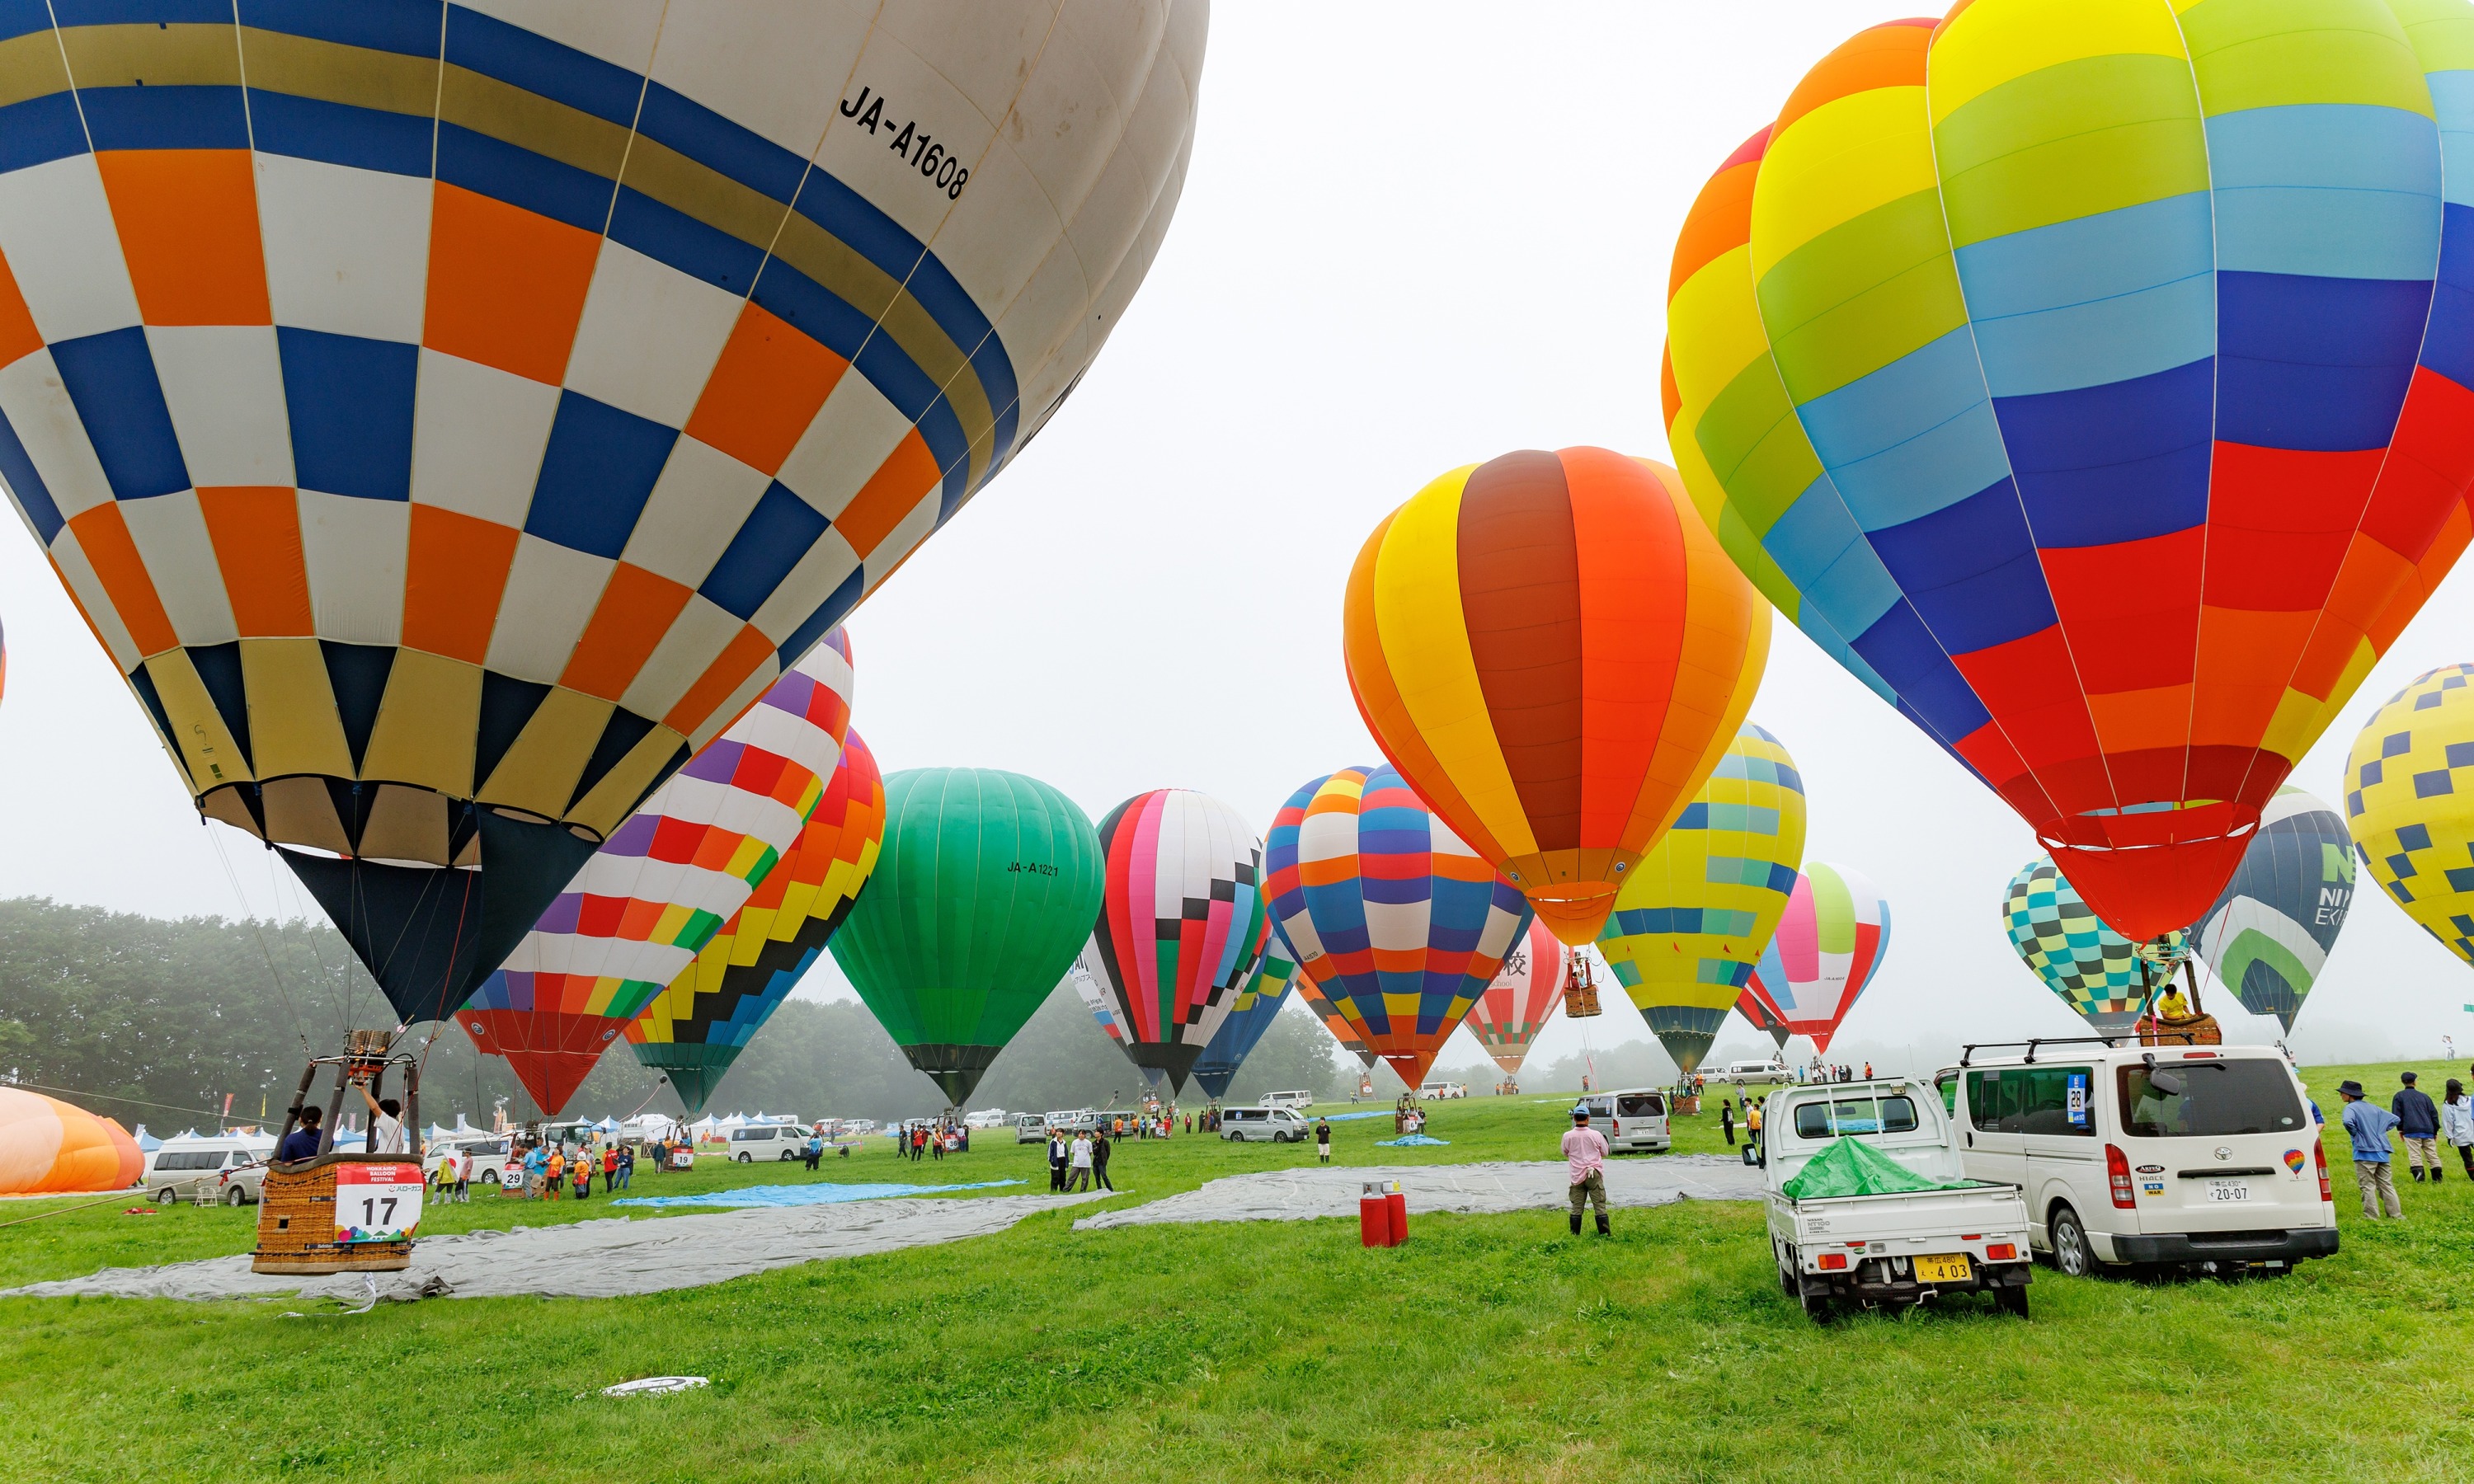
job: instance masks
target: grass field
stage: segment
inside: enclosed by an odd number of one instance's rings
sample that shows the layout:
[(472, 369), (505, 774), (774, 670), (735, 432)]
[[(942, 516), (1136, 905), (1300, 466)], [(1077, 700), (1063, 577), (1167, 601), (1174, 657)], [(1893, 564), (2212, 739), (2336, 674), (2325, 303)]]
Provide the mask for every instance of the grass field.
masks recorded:
[[(2286, 1278), (2240, 1282), (2068, 1280), (2040, 1269), (2025, 1325), (1972, 1304), (1815, 1328), (1778, 1292), (1756, 1205), (1701, 1204), (1617, 1214), (1614, 1239), (1569, 1238), (1560, 1213), (1419, 1218), (1403, 1248), (1363, 1251), (1352, 1221), (1150, 1227), (1075, 1233), (1064, 1211), (968, 1243), (781, 1270), (712, 1287), (620, 1301), (442, 1300), (345, 1317), (281, 1318), (288, 1304), (0, 1300), (0, 1456), (10, 1478), (771, 1479), (1765, 1479), (1831, 1467), (1887, 1478), (2462, 1478), (2474, 1430), (2462, 1404), (2464, 1313), (2474, 1290), (2474, 1185), (2405, 1185), (2407, 1222), (2363, 1223), (2341, 1137), (2328, 1141), (2345, 1250)], [(206, 1209), (124, 1217), (121, 1203), (0, 1228), (0, 1284), (247, 1250), (253, 1212)], [(1382, 1150), (1388, 1119), (1335, 1124), (1335, 1159), (1358, 1164), (1551, 1157), (1564, 1104), (1485, 1098), (1443, 1106), (1431, 1129), (1450, 1149)], [(638, 1181), (643, 1194), (773, 1180), (1045, 1181), (1040, 1150), (997, 1136), (962, 1159), (899, 1165), (882, 1142), (815, 1177), (765, 1165)], [(1185, 1139), (1123, 1145), (1114, 1171), (1128, 1205), (1228, 1173), (1311, 1160), (1311, 1150)], [(598, 1197), (583, 1206), (477, 1201), (435, 1213), (427, 1233), (614, 1215)], [(601, 1399), (612, 1381), (674, 1371), (713, 1376), (711, 1389), (664, 1398)], [(2359, 1076), (2384, 1100), (2399, 1067), (2307, 1068), (2323, 1108), (2341, 1076)], [(1680, 1149), (1717, 1150), (1715, 1118), (1678, 1120)], [(44, 1209), (12, 1201), (0, 1222)]]

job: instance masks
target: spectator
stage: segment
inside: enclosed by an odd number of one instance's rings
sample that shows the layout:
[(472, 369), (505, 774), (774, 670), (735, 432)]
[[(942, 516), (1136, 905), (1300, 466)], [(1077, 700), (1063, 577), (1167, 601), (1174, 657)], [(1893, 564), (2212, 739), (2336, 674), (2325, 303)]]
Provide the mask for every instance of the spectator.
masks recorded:
[(2350, 1137), (2357, 1182), (2366, 1218), (2380, 1220), (2383, 1205), (2389, 1216), (2402, 1218), (2401, 1204), (2393, 1183), (2388, 1136), (2400, 1123), (2395, 1113), (2367, 1103), (2361, 1083), (2348, 1078), (2338, 1089), (2343, 1106), (2340, 1119)]
[(2462, 1080), (2451, 1078), (2445, 1082), (2445, 1096), (2440, 1107), (2440, 1119), (2443, 1138), (2458, 1150), (2465, 1174), (2474, 1180), (2474, 1102), (2469, 1102)]
[(615, 1143), (604, 1147), (600, 1163), (603, 1180), (603, 1191), (606, 1197), (615, 1187), (619, 1161), (618, 1149)]
[(1762, 1100), (1748, 1098), (1745, 1116), (1746, 1147), (1758, 1163), (1760, 1159), (1759, 1149), (1763, 1119)]
[(1732, 1148), (1734, 1144), (1734, 1115), (1731, 1099), (1722, 1098), (1721, 1120), (1722, 1134), (1726, 1144)]
[(635, 1162), (635, 1157), (632, 1145), (623, 1145), (618, 1149), (615, 1175), (616, 1188), (626, 1189), (631, 1187), (633, 1167)]
[(1093, 1150), (1088, 1135), (1078, 1134), (1072, 1143), (1070, 1156), (1071, 1177), (1067, 1185), (1068, 1191), (1081, 1191), (1090, 1189), (1093, 1170)]
[(1562, 1138), (1561, 1149), (1567, 1161), (1570, 1205), (1569, 1223), (1571, 1235), (1580, 1235), (1584, 1204), (1593, 1201), (1597, 1233), (1611, 1236), (1603, 1165), (1609, 1149), (1605, 1137), (1589, 1126), (1589, 1113), (1586, 1106), (1573, 1109), (1573, 1126)]
[(469, 1150), (458, 1149), (452, 1157), (455, 1167), (455, 1183), (454, 1197), (459, 1203), (470, 1204), (470, 1187), (474, 1166), (473, 1157)]
[(1111, 1153), (1111, 1142), (1104, 1130), (1093, 1138), (1091, 1149), (1092, 1172), (1099, 1187), (1113, 1192), (1114, 1188), (1108, 1175), (1108, 1164)]
[(1066, 1174), (1066, 1162), (1070, 1153), (1061, 1130), (1053, 1127), (1050, 1131), (1048, 1152), (1052, 1192), (1061, 1192), (1065, 1189)]
[(1330, 1151), (1331, 1132), (1327, 1117), (1319, 1117), (1315, 1131), (1319, 1162), (1326, 1164), (1330, 1162)]
[(574, 1189), (574, 1198), (580, 1201), (590, 1198), (594, 1165), (590, 1159), (581, 1156), (570, 1164), (570, 1175)]
[(2443, 1175), (2438, 1149), (2439, 1113), (2432, 1099), (2415, 1086), (2417, 1073), (2407, 1071), (2400, 1074), (2401, 1089), (2391, 1099), (2390, 1111), (2398, 1120), (2398, 1134), (2403, 1142), (2413, 1181), (2423, 1183), (2427, 1165), (2431, 1182), (2438, 1183)]
[(562, 1146), (553, 1149), (546, 1160), (547, 1185), (546, 1193), (549, 1199), (559, 1199), (563, 1193), (564, 1179), (568, 1161)]

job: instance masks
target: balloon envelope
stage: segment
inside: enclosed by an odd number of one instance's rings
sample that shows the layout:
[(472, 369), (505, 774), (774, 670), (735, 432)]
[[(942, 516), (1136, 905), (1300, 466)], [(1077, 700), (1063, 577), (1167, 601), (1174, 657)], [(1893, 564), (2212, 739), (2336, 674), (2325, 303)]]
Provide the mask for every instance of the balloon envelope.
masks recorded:
[(905, 771), (885, 778), (885, 832), (873, 879), (830, 945), (837, 961), (867, 1006), (915, 1066), (937, 1082), (953, 1106), (960, 1107), (1004, 1045), (1048, 997), (1092, 930), (1103, 888), (1103, 856), (1088, 817), (1061, 792), (1036, 779), (996, 770), (935, 768)]
[[(1363, 1068), (1370, 1073), (1382, 1061), (1376, 1051), (1362, 1039), (1358, 1029), (1309, 976), (1301, 971), (1295, 979), (1296, 992), (1346, 1053), (1359, 1061)], [(1285, 941), (1285, 934), (1275, 927), (1275, 933)]]
[(2459, 664), (2426, 672), (2387, 701), (2358, 734), (2347, 760), (2346, 824), (2360, 861), (2379, 886), (2419, 926), (2462, 961), (2474, 965), (2474, 778), (2456, 771), (2474, 758), (2474, 665)]
[(1453, 831), (1521, 891), (1562, 942), (1582, 946), (1593, 940), (1626, 876), (1703, 782), (1748, 708), (1767, 656), (1768, 609), (1728, 562), (1665, 466), (1588, 447), (1512, 453), (1441, 476), (1390, 515), (1363, 545), (1346, 589), (1343, 642), (1353, 696), (1383, 754)]
[(2270, 801), (2236, 872), (2216, 902), (2189, 933), (2194, 952), (2219, 981), (2233, 989), (2244, 1008), (2256, 1014), (2276, 1016), (2289, 1033), (2344, 922), (2354, 888), (2356, 866), (2344, 818), (2310, 794), (2288, 785)]
[(1890, 914), (1885, 900), (1868, 879), (1848, 869), (1813, 861), (1800, 873), (1775, 936), (1762, 956), (1754, 981), (1794, 1034), (1808, 1037), (1822, 1053), (1885, 958), (1890, 937)]
[(1178, 1089), (1219, 1028), (1233, 997), (1257, 966), (1265, 921), (1262, 880), (1263, 846), (1241, 815), (1215, 799), (1190, 790), (1158, 788), (1126, 801), (1102, 819), (1097, 830), (1104, 860), (1105, 884), (1098, 921), (1084, 950), (1084, 967), (1112, 998), (1122, 1042), (1136, 1065), (1165, 1070)]
[[(2126, 1034), (2142, 1014), (2150, 993), (2149, 977), (2142, 973), (2138, 946), (2101, 921), (2050, 856), (2040, 856), (2024, 866), (2006, 886), (2002, 905), (2004, 924), (2011, 943), (2025, 964), (2058, 997), (2100, 1035)], [(2178, 945), (2181, 934), (2169, 935)]]
[(553, 1115), (644, 1007), (691, 964), (715, 934), (778, 869), (823, 798), (848, 730), (853, 680), (847, 638), (837, 630), (767, 690), (759, 703), (668, 781), (606, 842), (455, 1017), (482, 1051), (506, 1057), (544, 1113)]
[(1783, 1050), (1792, 1034), (1782, 1016), (1767, 1000), (1756, 984), (1748, 983), (1735, 1003), (1735, 1010), (1757, 1028), (1770, 1035), (1777, 1048)]
[(108, 1191), (126, 1188), (138, 1181), (145, 1160), (135, 1140), (115, 1121), (61, 1100), (20, 1089), (0, 1086), (0, 1194)]
[(1468, 1012), (1467, 1024), (1486, 1052), (1507, 1075), (1516, 1075), (1528, 1052), (1560, 1002), (1567, 948), (1535, 917), (1519, 941), (1506, 956), (1502, 967)]
[(1266, 848), (1273, 913), (1304, 975), (1314, 981), (1354, 1033), (1413, 1089), (1526, 929), (1531, 914), (1520, 896), (1423, 805), (1396, 770), (1387, 767), (1346, 769), (1300, 787), (1278, 813)]
[(1807, 807), (1800, 773), (1777, 737), (1749, 723), (1738, 730), (1698, 794), (1628, 878), (1598, 944), (1620, 984), (1682, 1071), (1691, 1073), (1706, 1056), (1728, 1010), (1736, 1004), (1789, 904), (1805, 845)]
[(640, 1064), (667, 1075), (690, 1114), (700, 1111), (732, 1064), (816, 962), (847, 916), (876, 866), (885, 821), (884, 783), (875, 757), (856, 730), (851, 730), (822, 798), (796, 841), (745, 902), (697, 954), (695, 960), (626, 1025), (625, 1034)]
[(601, 842), (1021, 450), (1088, 366), (1145, 274), (1176, 202), (1190, 147), (1207, 8), (1137, 0), (1061, 38), (1050, 0), (889, 0), (854, 24), (838, 6), (296, 6), (38, 12), (7, 27), (34, 66), (11, 84), (12, 145), (0, 173), (0, 476), (206, 815), (279, 846), (407, 1019), (443, 1017), (498, 965)]
[(1975, 0), (1947, 15), (1866, 30), (1808, 72), (1775, 121), (1727, 160), (1687, 215), (1671, 269), (1665, 415), (1684, 476), (1734, 559), (1783, 611), (2017, 809), (2104, 920), (2134, 941), (2188, 926), (2219, 894), (2274, 791), (2338, 712), (2463, 539), (2465, 473), (2474, 452), (2474, 302), (2433, 286), (2474, 221), (2442, 200), (2443, 162), (2463, 163), (2464, 135), (2441, 131), (2462, 76), (2462, 7), (2403, 8), (2331, 0), (2166, 7)]
[(1302, 977), (1298, 967), (1287, 957), (1285, 946), (1277, 934), (1270, 931), (1267, 916), (1264, 947), (1244, 988), (1232, 998), (1226, 1015), (1193, 1069), (1193, 1078), (1212, 1099), (1222, 1098), (1248, 1056), (1289, 1002), (1289, 989)]

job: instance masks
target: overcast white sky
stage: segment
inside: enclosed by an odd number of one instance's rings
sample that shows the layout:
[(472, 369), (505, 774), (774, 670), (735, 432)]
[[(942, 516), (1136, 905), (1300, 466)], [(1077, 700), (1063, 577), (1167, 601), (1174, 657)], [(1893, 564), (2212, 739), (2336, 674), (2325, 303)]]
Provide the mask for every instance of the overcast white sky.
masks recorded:
[[(1214, 793), (1261, 824), (1307, 778), (1379, 758), (1348, 698), (1340, 654), (1341, 588), (1359, 542), (1381, 516), (1436, 473), (1516, 448), (1593, 443), (1664, 458), (1657, 382), (1670, 244), (1697, 187), (1831, 45), (1896, 10), (1831, 1), (1592, 6), (1300, 4), (1245, 0), (1216, 9), (1205, 68), (1200, 135), (1179, 213), (1146, 287), (1079, 389), (1031, 449), (853, 616), (858, 724), (888, 771), (923, 765), (1002, 766), (1052, 780), (1098, 816), (1132, 792), (1173, 784)], [(1810, 856), (1864, 871), (1893, 904), (1894, 947), (1843, 1034), (1858, 1045), (2072, 1032), (2078, 1024), (2018, 962), (1999, 923), (2002, 885), (2037, 850), (2024, 823), (1783, 623), (1754, 715), (1794, 753), (1810, 791)], [(0, 522), (0, 605), (10, 661), (0, 718), (0, 897), (32, 894), (161, 916), (314, 911), (268, 853), (222, 826), (202, 826), (141, 712), (17, 521)], [(2294, 1036), (2303, 1060), (2437, 1053), (2442, 1033), (2474, 1045), (2474, 975), (2368, 890)], [(2349, 739), (2379, 700), (2426, 668), (2468, 658), (2474, 582), (2461, 570), (2403, 637), (2295, 779), (2333, 802)], [(1597, 1045), (1646, 1032), (1617, 994), (1589, 1033)], [(2208, 1002), (2243, 1040), (2274, 1031), (2221, 994)], [(1560, 1018), (1536, 1055), (1561, 1056), (1580, 1040)], [(801, 993), (848, 993), (828, 966)], [(1464, 1031), (1443, 1062), (1478, 1059)]]

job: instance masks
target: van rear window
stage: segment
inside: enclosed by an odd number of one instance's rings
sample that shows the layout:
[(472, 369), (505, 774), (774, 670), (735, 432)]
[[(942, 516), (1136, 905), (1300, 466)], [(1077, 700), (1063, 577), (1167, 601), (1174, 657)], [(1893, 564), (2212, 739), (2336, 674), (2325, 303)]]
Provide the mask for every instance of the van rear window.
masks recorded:
[(1914, 1101), (1903, 1094), (1880, 1098), (1866, 1097), (1805, 1103), (1796, 1107), (1795, 1131), (1801, 1138), (1824, 1138), (1845, 1135), (1912, 1132), (1919, 1126)]
[(2208, 1059), (2124, 1065), (2117, 1073), (2122, 1122), (2126, 1133), (2137, 1137), (2214, 1137), (2247, 1134), (2300, 1133), (2310, 1121), (2296, 1094), (2291, 1075), (2280, 1062), (2263, 1059)]
[(1626, 1117), (1651, 1117), (1662, 1115), (1665, 1112), (1661, 1098), (1655, 1094), (1632, 1094), (1618, 1097), (1616, 1101), (1616, 1115)]

